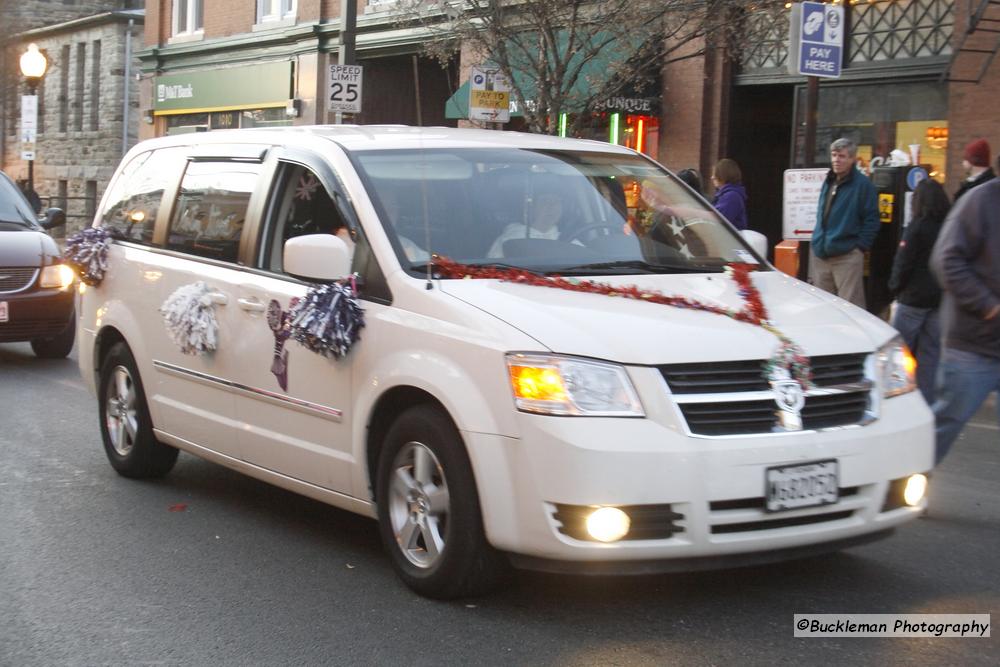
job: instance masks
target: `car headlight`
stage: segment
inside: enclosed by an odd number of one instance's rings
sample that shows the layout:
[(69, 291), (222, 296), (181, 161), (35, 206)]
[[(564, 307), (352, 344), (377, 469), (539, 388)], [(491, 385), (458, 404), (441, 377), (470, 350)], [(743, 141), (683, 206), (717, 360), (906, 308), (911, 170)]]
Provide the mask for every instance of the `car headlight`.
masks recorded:
[(75, 274), (72, 268), (65, 264), (56, 264), (43, 267), (40, 278), (40, 284), (42, 288), (56, 288), (64, 290), (74, 283), (75, 278)]
[(877, 365), (883, 391), (885, 397), (890, 397), (911, 392), (917, 387), (915, 379), (917, 362), (909, 349), (900, 338), (895, 338), (880, 349), (877, 355)]
[(518, 409), (527, 412), (551, 415), (642, 417), (644, 413), (636, 392), (624, 368), (619, 365), (568, 357), (511, 353), (506, 356), (510, 382)]

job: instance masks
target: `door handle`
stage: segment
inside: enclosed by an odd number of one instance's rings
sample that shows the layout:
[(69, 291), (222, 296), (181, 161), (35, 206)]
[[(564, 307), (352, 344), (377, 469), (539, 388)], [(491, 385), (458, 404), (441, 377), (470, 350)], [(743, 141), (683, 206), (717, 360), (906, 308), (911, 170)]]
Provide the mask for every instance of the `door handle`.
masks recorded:
[(267, 308), (264, 303), (254, 298), (239, 298), (237, 301), (241, 309), (250, 312), (264, 312)]
[(210, 299), (213, 304), (220, 305), (224, 305), (228, 304), (229, 299), (225, 293), (219, 292), (210, 292), (205, 295)]

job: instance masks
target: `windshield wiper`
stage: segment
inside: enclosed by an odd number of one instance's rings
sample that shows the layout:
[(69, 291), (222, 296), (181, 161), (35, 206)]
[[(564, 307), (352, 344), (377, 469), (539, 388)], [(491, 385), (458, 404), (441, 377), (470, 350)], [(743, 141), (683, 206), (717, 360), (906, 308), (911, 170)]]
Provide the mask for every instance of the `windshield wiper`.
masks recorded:
[(718, 269), (707, 269), (703, 267), (683, 265), (652, 263), (641, 260), (623, 260), (593, 263), (571, 266), (561, 270), (549, 272), (561, 275), (587, 275), (599, 272), (617, 271), (623, 269), (630, 269), (645, 273), (695, 273), (718, 272)]

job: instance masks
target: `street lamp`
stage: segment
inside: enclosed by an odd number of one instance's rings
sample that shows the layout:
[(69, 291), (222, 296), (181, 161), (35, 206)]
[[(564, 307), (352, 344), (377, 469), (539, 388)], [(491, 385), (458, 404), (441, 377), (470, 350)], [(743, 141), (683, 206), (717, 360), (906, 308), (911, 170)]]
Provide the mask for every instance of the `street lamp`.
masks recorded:
[(29, 94), (22, 96), (22, 125), (21, 129), (22, 157), (28, 161), (28, 190), (34, 192), (33, 183), (34, 179), (33, 168), (35, 153), (35, 144), (37, 129), (37, 117), (38, 101), (36, 93), (37, 87), (45, 73), (47, 65), (47, 61), (45, 57), (39, 50), (36, 44), (30, 43), (26, 52), (20, 56), (20, 69), (28, 88)]

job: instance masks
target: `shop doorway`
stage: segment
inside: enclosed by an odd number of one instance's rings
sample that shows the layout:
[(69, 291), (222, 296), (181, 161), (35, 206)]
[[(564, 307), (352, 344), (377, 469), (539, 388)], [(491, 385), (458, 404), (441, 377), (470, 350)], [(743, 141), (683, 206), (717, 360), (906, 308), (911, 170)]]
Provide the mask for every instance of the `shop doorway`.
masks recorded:
[(766, 235), (771, 249), (782, 240), (782, 201), (783, 171), (791, 167), (788, 163), (791, 147), (791, 131), (793, 116), (794, 89), (792, 85), (744, 85), (734, 87), (732, 91), (729, 136), (729, 154), (741, 167), (744, 185), (749, 197), (749, 220), (750, 228)]

